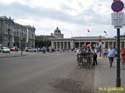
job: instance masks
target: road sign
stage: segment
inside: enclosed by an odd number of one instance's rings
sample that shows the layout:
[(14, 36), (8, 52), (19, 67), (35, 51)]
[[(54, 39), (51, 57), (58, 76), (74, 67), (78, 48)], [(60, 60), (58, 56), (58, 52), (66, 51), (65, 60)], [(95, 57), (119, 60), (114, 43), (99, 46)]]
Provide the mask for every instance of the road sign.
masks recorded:
[(118, 0), (117, 0), (113, 2), (111, 7), (114, 12), (115, 12), (117, 13), (112, 13), (112, 23), (117, 29), (117, 56), (118, 54), (117, 59), (117, 65), (116, 80), (116, 87), (121, 87), (121, 83), (120, 70), (120, 26), (121, 28), (124, 24), (124, 13), (119, 11), (122, 11), (124, 7), (124, 3), (122, 1)]
[(124, 7), (124, 3), (122, 1), (118, 0), (117, 0), (113, 2), (111, 6), (111, 7), (114, 12), (118, 12), (122, 11)]
[(124, 12), (119, 12), (121, 13), (112, 13), (112, 25), (113, 25), (117, 28), (118, 27), (122, 27), (125, 23), (125, 21)]

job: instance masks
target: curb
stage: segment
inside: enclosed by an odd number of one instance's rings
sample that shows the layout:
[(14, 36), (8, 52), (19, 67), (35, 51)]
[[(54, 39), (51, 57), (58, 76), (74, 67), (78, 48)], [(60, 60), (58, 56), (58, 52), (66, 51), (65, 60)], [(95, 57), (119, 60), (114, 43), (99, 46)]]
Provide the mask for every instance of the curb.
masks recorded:
[(23, 56), (20, 55), (16, 56), (18, 55), (14, 56), (6, 56), (0, 57), (1, 58), (7, 58), (18, 57), (22, 57), (27, 55), (21, 55)]

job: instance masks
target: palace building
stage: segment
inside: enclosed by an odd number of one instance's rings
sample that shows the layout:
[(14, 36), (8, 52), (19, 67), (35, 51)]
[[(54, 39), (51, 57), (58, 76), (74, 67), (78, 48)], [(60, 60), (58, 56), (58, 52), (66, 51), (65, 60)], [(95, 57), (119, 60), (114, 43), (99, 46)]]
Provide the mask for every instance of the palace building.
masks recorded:
[[(69, 49), (80, 48), (83, 44), (87, 45), (89, 44), (93, 46), (98, 46), (101, 42), (102, 47), (106, 47), (109, 48), (111, 46), (117, 48), (117, 43), (116, 39), (118, 38), (114, 37), (112, 38), (108, 38), (101, 36), (88, 36), (86, 37), (76, 37), (66, 38), (60, 37), (51, 39), (51, 47), (55, 49)], [(124, 35), (120, 37), (120, 46), (124, 46), (125, 48), (125, 37)], [(59, 28), (55, 30), (54, 33), (56, 32), (60, 32), (58, 34), (62, 33), (61, 32), (61, 30), (59, 30)], [(60, 31), (57, 31), (58, 30)]]
[(14, 20), (10, 18), (8, 18), (5, 16), (1, 16), (0, 19), (0, 45), (5, 46), (10, 48), (15, 46), (19, 48), (24, 47), (22, 48), (29, 47), (35, 47), (35, 28), (32, 26), (26, 25), (22, 25), (14, 22)]

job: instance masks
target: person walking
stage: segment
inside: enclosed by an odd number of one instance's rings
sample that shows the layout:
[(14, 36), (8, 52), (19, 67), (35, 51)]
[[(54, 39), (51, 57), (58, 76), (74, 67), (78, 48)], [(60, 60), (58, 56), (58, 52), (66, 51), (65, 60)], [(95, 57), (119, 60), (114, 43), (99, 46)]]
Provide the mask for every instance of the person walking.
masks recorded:
[(97, 66), (97, 54), (94, 50), (93, 59), (93, 65), (95, 65), (96, 64)]
[(108, 56), (110, 67), (111, 69), (114, 59), (115, 55), (115, 51), (110, 45), (110, 48), (108, 50)]
[(93, 46), (92, 50), (93, 54), (93, 64), (91, 65), (95, 65), (96, 64), (97, 66), (97, 52), (95, 48)]
[(122, 46), (120, 50), (120, 56), (122, 63), (122, 69), (125, 69), (124, 67), (125, 61), (125, 48)]
[(107, 47), (105, 48), (103, 48), (103, 58), (107, 58), (107, 54), (108, 50)]

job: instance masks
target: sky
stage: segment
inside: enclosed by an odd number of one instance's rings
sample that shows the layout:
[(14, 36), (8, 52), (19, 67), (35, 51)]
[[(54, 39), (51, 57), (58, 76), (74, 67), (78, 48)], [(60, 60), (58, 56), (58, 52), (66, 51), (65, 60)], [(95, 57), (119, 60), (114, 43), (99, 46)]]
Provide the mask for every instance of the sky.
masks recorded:
[[(65, 38), (68, 38), (78, 36), (100, 36), (111, 37), (115, 36), (117, 31), (111, 23), (111, 13), (113, 13), (111, 6), (113, 0), (0, 0), (0, 16), (5, 16), (9, 17), (10, 16), (16, 22), (23, 25), (30, 25), (35, 27), (36, 29), (35, 35), (50, 35), (50, 33), (53, 33), (57, 26), (58, 27), (64, 35)], [(124, 26), (122, 29), (121, 27), (121, 34), (124, 34), (125, 30)], [(105, 30), (107, 33), (106, 35), (104, 32)], [(125, 1), (125, 0), (123, 1), (124, 3)], [(90, 32), (87, 31), (89, 30)]]

